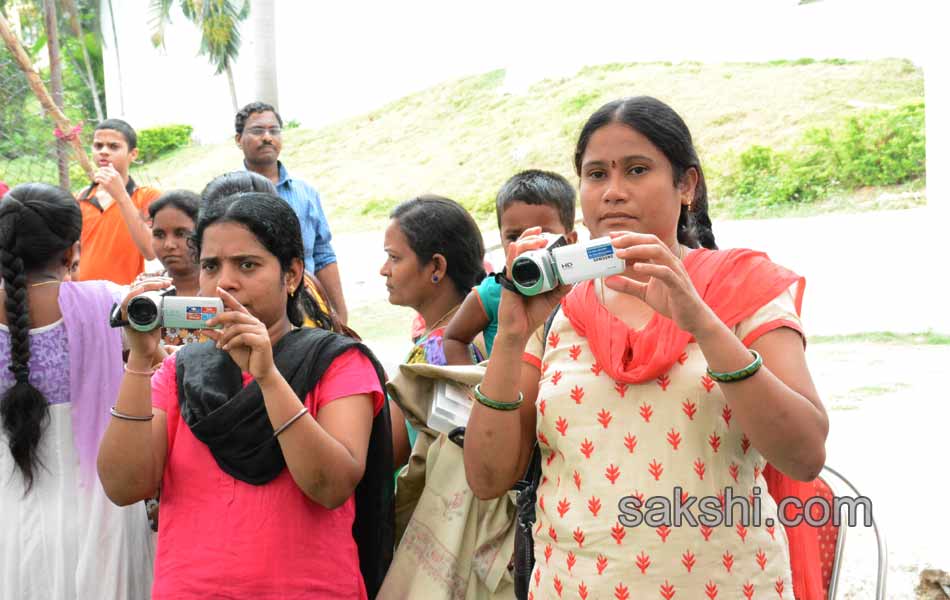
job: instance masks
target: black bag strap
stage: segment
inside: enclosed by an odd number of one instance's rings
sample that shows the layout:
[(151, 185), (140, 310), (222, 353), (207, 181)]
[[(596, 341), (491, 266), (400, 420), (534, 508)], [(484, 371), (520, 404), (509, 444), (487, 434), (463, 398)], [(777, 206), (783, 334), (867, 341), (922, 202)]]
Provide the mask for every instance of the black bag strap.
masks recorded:
[[(522, 479), (517, 482), (514, 488), (517, 492), (516, 513), (516, 526), (513, 576), (515, 588), (515, 595), (518, 600), (527, 600), (531, 573), (535, 564), (533, 537), (533, 528), (536, 521), (536, 494), (541, 475), (541, 453), (537, 441), (534, 445), (528, 467)], [(548, 317), (544, 325), (542, 343), (542, 359), (549, 332), (560, 307), (559, 303)]]

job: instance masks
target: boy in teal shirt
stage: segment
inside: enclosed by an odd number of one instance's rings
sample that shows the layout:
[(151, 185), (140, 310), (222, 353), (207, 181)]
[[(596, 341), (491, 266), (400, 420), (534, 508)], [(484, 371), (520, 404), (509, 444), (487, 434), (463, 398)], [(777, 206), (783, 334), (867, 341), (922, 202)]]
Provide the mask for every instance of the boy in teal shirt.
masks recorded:
[[(576, 196), (573, 188), (567, 180), (559, 174), (537, 170), (528, 170), (516, 174), (503, 185), (496, 196), (496, 211), (503, 250), (506, 256), (508, 246), (519, 238), (523, 231), (531, 227), (541, 226), (542, 232), (564, 235), (569, 243), (575, 243), (577, 235), (573, 228)], [(469, 294), (446, 328), (443, 340), (443, 347), (448, 364), (466, 365), (474, 362), (468, 347), (479, 333), (483, 334), (486, 350), (490, 355), (498, 324), (498, 311), (501, 295), (501, 286), (490, 274)]]

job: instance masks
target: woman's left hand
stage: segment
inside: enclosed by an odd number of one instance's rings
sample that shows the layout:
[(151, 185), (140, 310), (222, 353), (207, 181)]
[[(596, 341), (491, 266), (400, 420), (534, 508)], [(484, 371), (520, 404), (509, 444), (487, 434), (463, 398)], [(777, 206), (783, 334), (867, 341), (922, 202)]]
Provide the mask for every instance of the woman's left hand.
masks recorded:
[(715, 316), (696, 291), (682, 261), (657, 236), (630, 232), (610, 232), (616, 256), (626, 261), (636, 275), (645, 276), (645, 281), (639, 281), (620, 275), (607, 278), (604, 283), (611, 289), (640, 298), (658, 313), (673, 320), (680, 329), (689, 333), (693, 333), (707, 324)]
[(275, 370), (270, 336), (266, 326), (254, 316), (230, 294), (219, 287), (216, 291), (223, 302), (226, 311), (207, 322), (209, 327), (221, 326), (221, 330), (209, 329), (205, 330), (205, 334), (216, 343), (217, 347), (227, 352), (231, 358), (242, 370), (251, 374), (256, 380), (260, 380), (272, 374)]

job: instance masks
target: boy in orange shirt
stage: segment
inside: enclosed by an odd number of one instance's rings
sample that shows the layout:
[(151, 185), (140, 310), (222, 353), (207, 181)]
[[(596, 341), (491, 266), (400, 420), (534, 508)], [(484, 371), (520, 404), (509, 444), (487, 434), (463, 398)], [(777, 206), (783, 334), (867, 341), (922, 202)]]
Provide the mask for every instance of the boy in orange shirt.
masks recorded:
[(93, 157), (98, 167), (91, 185), (79, 194), (79, 203), (83, 218), (83, 227), (81, 237), (82, 258), (78, 280), (108, 280), (121, 285), (130, 284), (144, 269), (144, 261), (156, 258), (151, 243), (151, 230), (146, 219), (148, 205), (161, 194), (158, 190), (148, 187), (138, 187), (129, 175), (130, 164), (138, 155), (136, 133), (128, 123), (119, 119), (107, 119), (96, 127), (93, 142)]

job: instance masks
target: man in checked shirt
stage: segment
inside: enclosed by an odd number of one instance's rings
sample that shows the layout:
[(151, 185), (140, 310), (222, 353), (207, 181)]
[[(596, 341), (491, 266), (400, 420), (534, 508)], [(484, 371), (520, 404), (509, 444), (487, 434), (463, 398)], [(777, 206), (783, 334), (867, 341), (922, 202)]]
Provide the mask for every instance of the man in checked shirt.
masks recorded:
[(280, 197), (292, 207), (300, 222), (307, 271), (313, 273), (326, 291), (330, 301), (344, 324), (347, 320), (347, 312), (335, 253), (331, 246), (331, 233), (316, 189), (301, 179), (292, 178), (279, 159), (282, 146), (282, 118), (273, 106), (260, 102), (253, 102), (243, 107), (237, 114), (235, 120), (236, 142), (243, 152), (245, 168), (268, 178), (275, 184)]

